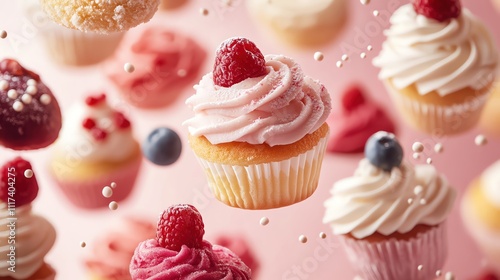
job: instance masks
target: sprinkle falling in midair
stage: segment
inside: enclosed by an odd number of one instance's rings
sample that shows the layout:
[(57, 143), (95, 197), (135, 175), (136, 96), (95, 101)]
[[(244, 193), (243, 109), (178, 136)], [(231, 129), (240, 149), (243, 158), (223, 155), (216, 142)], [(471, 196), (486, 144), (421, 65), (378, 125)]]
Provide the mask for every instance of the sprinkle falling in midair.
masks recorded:
[(419, 153), (423, 152), (424, 148), (423, 144), (420, 142), (414, 142), (412, 146), (412, 148), (413, 152), (418, 153)]
[(314, 53), (314, 56), (313, 56), (316, 61), (322, 61), (324, 58), (324, 56), (322, 52), (317, 51), (317, 52)]
[(299, 237), (299, 241), (302, 243), (307, 243), (308, 240), (306, 236), (304, 235), (300, 235)]
[(265, 225), (269, 224), (269, 218), (265, 217), (262, 217), (260, 220), (260, 224), (263, 226), (267, 226)]
[(478, 146), (483, 146), (483, 145), (487, 144), (487, 139), (484, 135), (480, 134), (475, 137), (475, 144)]
[(24, 173), (24, 176), (29, 179), (30, 177), (31, 179), (33, 175), (33, 171), (30, 169), (26, 169)]
[(135, 71), (135, 66), (132, 64), (127, 62), (127, 63), (124, 64), (124, 71), (128, 73), (131, 73)]
[(115, 210), (119, 209), (118, 208), (118, 203), (115, 201), (113, 201), (109, 203), (109, 209), (114, 211)]

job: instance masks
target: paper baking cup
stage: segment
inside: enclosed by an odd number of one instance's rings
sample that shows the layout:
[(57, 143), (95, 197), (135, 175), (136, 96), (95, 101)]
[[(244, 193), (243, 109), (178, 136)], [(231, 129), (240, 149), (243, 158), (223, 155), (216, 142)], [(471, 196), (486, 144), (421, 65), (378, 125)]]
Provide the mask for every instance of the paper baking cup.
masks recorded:
[(500, 231), (495, 231), (488, 228), (479, 221), (477, 217), (474, 216), (472, 212), (472, 208), (470, 204), (467, 200), (467, 194), (462, 201), (461, 206), (461, 214), (465, 227), (484, 255), (488, 261), (488, 265), (497, 273), (500, 274)]
[[(384, 241), (378, 242), (370, 242), (363, 240), (358, 240), (344, 236), (339, 236), (340, 242), (344, 247), (351, 262), (357, 273), (365, 280), (425, 280), (434, 279), (436, 271), (442, 269), (444, 263), (447, 255), (446, 231), (444, 225), (439, 225), (430, 229), (426, 232), (420, 234), (415, 238), (408, 240), (397, 240), (394, 238)], [(419, 265), (422, 265), (422, 269), (418, 270)]]
[(477, 96), (462, 104), (457, 104), (446, 106), (425, 103), (414, 100), (405, 96), (389, 85), (385, 81), (385, 85), (393, 101), (406, 121), (418, 129), (431, 134), (445, 134), (447, 135), (460, 133), (468, 130), (475, 126), (479, 121), (482, 110), (490, 94), (484, 94)]
[(265, 209), (282, 207), (299, 202), (309, 197), (317, 189), (322, 162), (326, 147), (327, 136), (319, 140), (318, 144), (311, 149), (299, 155), (282, 161), (242, 166), (222, 164), (208, 161), (197, 157), (208, 178), (209, 185), (216, 198), (222, 202), (230, 206), (246, 209)]
[[(95, 176), (89, 175), (88, 179), (80, 180), (72, 180), (65, 178), (63, 179), (59, 178), (53, 174), (57, 184), (71, 203), (78, 207), (85, 208), (92, 208), (107, 207), (111, 201), (119, 202), (128, 197), (132, 190), (139, 172), (142, 161), (142, 157), (137, 157), (137, 158), (109, 173), (103, 176)], [(117, 186), (113, 189), (113, 193), (111, 197), (107, 198), (102, 195), (102, 190), (105, 186), (109, 186), (113, 182), (115, 182)]]

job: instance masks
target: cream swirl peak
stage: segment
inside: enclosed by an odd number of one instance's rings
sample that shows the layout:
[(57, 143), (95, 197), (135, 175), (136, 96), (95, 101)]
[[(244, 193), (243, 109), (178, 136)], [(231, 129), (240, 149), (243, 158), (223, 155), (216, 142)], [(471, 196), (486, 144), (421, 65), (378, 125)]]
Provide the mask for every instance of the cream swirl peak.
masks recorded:
[[(44, 263), (44, 257), (54, 245), (56, 237), (56, 232), (53, 226), (43, 217), (33, 214), (31, 210), (31, 204), (27, 204), (15, 209), (16, 217), (16, 229), (15, 244), (8, 244), (9, 229), (8, 225), (12, 216), (9, 215), (9, 211), (5, 203), (0, 203), (0, 277), (8, 276), (17, 279), (27, 279), (40, 269)], [(15, 267), (15, 272), (8, 271), (9, 263), (9, 258), (8, 254), (11, 246), (15, 246), (16, 250)]]
[(317, 81), (304, 75), (300, 67), (293, 59), (280, 55), (265, 55), (267, 74), (263, 76), (244, 80), (229, 87), (215, 86), (211, 73), (206, 74), (195, 88), (196, 94), (187, 99), (186, 104), (190, 106), (195, 113), (194, 117), (184, 122), (183, 125), (187, 126), (190, 134), (194, 136), (204, 136), (213, 144), (233, 142), (246, 142), (252, 144), (261, 144), (265, 143), (270, 146), (291, 144), (318, 129), (325, 121), (331, 111), (331, 102), (329, 94), (325, 87)]
[(381, 68), (379, 79), (388, 80), (397, 88), (401, 89), (414, 84), (421, 95), (436, 91), (441, 97), (465, 88), (479, 89), (485, 87), (494, 80), (497, 69), (498, 59), (497, 49), (490, 34), (484, 25), (465, 8), (458, 17), (442, 22), (417, 14), (410, 3), (399, 8), (392, 16), (390, 20), (392, 27), (384, 32), (388, 39), (383, 43), (381, 54), (372, 61), (374, 65)]
[(447, 180), (439, 174), (432, 165), (418, 165), (414, 167), (405, 162), (399, 167), (394, 167), (391, 171), (386, 172), (374, 166), (366, 159), (362, 159), (353, 177), (346, 178), (335, 183), (331, 191), (332, 197), (325, 202), (326, 212), (322, 222), (330, 224), (335, 235), (350, 234), (359, 239), (372, 235), (377, 232), (387, 236), (396, 232), (405, 233), (411, 231), (417, 224), (432, 225), (437, 225), (444, 221), (451, 210), (456, 194), (454, 190), (449, 186)]

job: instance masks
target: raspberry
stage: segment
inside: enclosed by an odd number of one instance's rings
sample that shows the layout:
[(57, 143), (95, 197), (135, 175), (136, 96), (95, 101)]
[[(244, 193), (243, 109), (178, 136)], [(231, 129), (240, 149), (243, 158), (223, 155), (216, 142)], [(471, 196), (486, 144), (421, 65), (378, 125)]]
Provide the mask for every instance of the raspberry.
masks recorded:
[(103, 93), (99, 94), (101, 95), (92, 96), (88, 96), (85, 100), (85, 101), (87, 105), (92, 107), (97, 105), (106, 99), (106, 95)]
[(186, 204), (179, 204), (170, 207), (162, 213), (157, 226), (157, 233), (156, 238), (159, 245), (165, 248), (179, 252), (183, 244), (190, 248), (202, 248), (203, 237), (204, 233), (204, 226), (202, 218), (199, 212), (194, 206)]
[(116, 112), (114, 116), (114, 121), (117, 128), (124, 129), (129, 128), (131, 125), (130, 121), (120, 112)]
[(32, 168), (30, 163), (20, 157), (16, 157), (15, 159), (4, 164), (0, 169), (0, 200), (6, 203), (12, 202), (17, 208), (33, 201), (37, 197), (38, 191), (38, 184), (34, 173), (29, 179), (25, 175), (25, 171)]
[(96, 141), (101, 141), (105, 140), (107, 136), (107, 132), (97, 127), (95, 127), (90, 130), (91, 135), (93, 136)]
[(89, 130), (95, 127), (96, 125), (95, 121), (91, 118), (85, 118), (82, 123), (82, 125), (85, 129)]
[(363, 95), (362, 90), (357, 86), (352, 86), (352, 87), (348, 89), (342, 97), (341, 101), (342, 101), (343, 108), (347, 111), (351, 111), (358, 107), (358, 106), (363, 104), (365, 103), (365, 99)]
[(213, 80), (216, 85), (228, 87), (240, 82), (248, 78), (258, 77), (266, 74), (265, 60), (263, 55), (254, 43), (245, 38), (231, 38), (226, 40), (221, 44), (216, 52), (216, 56), (213, 73)]
[(417, 13), (436, 20), (442, 22), (443, 22), (449, 19), (458, 17), (461, 13), (461, 4), (460, 0), (412, 0), (413, 7)]

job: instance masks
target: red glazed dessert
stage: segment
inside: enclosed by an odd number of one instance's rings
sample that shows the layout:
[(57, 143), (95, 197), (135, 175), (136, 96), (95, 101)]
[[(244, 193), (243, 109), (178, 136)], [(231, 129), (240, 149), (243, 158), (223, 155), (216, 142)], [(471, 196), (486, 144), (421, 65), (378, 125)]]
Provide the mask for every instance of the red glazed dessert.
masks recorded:
[(5, 59), (0, 62), (0, 145), (16, 150), (30, 150), (43, 148), (48, 146), (54, 142), (57, 138), (62, 125), (61, 112), (57, 101), (48, 87), (44, 84), (36, 73), (26, 69), (16, 61), (11, 59)]

